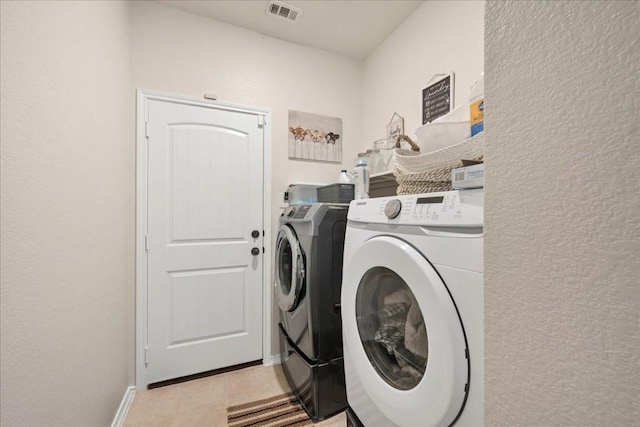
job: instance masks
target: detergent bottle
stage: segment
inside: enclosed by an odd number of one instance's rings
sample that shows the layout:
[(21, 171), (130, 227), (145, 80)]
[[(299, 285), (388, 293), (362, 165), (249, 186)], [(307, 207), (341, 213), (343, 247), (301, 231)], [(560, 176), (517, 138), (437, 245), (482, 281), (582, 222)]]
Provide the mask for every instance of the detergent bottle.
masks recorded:
[(473, 136), (483, 131), (484, 127), (484, 98), (483, 94), (484, 90), (484, 73), (481, 73), (479, 80), (471, 87), (470, 94), (470, 114), (471, 136)]

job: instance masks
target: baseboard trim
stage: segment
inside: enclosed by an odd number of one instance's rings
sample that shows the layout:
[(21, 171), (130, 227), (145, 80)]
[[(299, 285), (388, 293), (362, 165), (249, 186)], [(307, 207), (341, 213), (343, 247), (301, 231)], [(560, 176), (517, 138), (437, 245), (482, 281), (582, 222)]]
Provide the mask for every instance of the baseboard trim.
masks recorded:
[(128, 411), (133, 401), (136, 391), (135, 386), (129, 386), (126, 390), (123, 398), (116, 414), (110, 427), (121, 427), (125, 420)]
[(282, 363), (282, 354), (279, 354), (275, 355), (271, 355), (273, 356), (263, 358), (263, 364), (267, 366), (273, 365), (277, 365)]

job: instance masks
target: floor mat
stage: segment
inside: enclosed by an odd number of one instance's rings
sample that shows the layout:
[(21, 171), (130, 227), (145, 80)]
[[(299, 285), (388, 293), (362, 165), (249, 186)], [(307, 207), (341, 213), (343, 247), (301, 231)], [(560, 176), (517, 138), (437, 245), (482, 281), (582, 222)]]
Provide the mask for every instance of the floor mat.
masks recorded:
[(227, 407), (227, 421), (229, 427), (244, 427), (248, 426), (257, 427), (290, 427), (309, 426), (313, 424), (295, 396), (291, 393), (234, 406)]

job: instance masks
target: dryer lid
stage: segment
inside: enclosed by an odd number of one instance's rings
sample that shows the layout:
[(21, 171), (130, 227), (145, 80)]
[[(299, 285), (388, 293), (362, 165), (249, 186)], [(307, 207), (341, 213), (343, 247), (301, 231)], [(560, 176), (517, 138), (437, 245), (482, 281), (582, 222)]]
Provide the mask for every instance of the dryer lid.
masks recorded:
[(349, 347), (350, 360), (345, 360), (355, 372), (370, 398), (384, 415), (398, 425), (444, 426), (453, 423), (464, 408), (469, 386), (469, 364), (467, 344), (461, 320), (448, 289), (432, 265), (412, 246), (400, 239), (387, 236), (379, 236), (367, 241), (357, 249), (344, 267), (341, 307), (345, 345)]
[(305, 272), (305, 266), (304, 257), (298, 240), (293, 230), (290, 226), (284, 224), (280, 226), (276, 241), (275, 268), (275, 291), (277, 303), (282, 311), (291, 311), (295, 309), (299, 303), (301, 294), (304, 290)]

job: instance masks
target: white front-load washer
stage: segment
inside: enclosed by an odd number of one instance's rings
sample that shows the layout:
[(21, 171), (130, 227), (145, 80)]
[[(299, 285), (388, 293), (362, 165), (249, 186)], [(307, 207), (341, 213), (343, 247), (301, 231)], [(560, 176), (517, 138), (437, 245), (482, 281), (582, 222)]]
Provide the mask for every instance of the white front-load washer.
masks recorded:
[(483, 426), (483, 189), (472, 189), (351, 201), (346, 229), (341, 303), (343, 330), (344, 362), (349, 425), (372, 427)]

